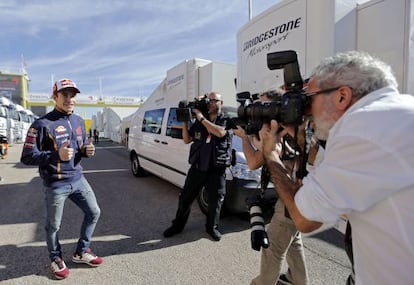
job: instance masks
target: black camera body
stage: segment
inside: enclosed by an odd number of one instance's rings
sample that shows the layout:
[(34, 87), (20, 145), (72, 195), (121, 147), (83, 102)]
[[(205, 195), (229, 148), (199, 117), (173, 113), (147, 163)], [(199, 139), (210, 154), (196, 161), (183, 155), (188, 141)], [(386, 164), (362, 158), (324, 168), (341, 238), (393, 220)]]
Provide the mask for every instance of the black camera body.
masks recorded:
[(191, 109), (196, 109), (200, 110), (203, 114), (205, 116), (207, 116), (208, 112), (208, 105), (210, 101), (210, 100), (207, 95), (205, 95), (199, 98), (195, 98), (194, 101), (188, 102), (184, 100), (179, 102), (177, 112), (176, 110), (177, 117), (177, 121), (181, 122), (185, 122), (191, 120), (191, 119), (194, 115), (194, 114)]
[(256, 134), (260, 129), (263, 123), (268, 123), (273, 119), (286, 125), (298, 126), (303, 122), (303, 118), (309, 105), (309, 101), (303, 90), (303, 80), (300, 74), (296, 51), (291, 50), (276, 52), (267, 54), (267, 65), (271, 70), (284, 68), (284, 87), (287, 92), (270, 102), (262, 102), (258, 101), (254, 102), (254, 96), (247, 92), (242, 92), (237, 94), (237, 101), (241, 104), (237, 110), (238, 116), (237, 123), (244, 128), (247, 134)]

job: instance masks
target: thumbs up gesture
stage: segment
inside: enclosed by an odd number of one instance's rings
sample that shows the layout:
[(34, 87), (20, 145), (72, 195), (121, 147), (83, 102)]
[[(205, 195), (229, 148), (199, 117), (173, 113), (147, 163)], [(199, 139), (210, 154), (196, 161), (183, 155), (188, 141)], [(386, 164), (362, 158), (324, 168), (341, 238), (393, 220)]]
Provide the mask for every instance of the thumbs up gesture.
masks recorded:
[(93, 144), (91, 136), (90, 138), (89, 136), (87, 145), (85, 145), (85, 154), (89, 157), (93, 156), (95, 153), (95, 146)]
[(70, 141), (68, 140), (66, 140), (60, 147), (58, 152), (59, 154), (60, 159), (63, 161), (68, 161), (73, 157), (74, 153), (74, 149), (69, 147)]

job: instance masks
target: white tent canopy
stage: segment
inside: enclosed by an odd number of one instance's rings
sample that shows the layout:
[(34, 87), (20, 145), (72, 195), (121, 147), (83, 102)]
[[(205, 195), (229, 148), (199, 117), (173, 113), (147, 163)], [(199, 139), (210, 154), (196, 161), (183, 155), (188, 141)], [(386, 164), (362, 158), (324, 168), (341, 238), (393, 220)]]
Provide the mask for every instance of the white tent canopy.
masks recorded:
[(101, 137), (103, 131), (103, 137), (108, 138), (117, 143), (121, 143), (122, 139), (122, 132), (125, 132), (125, 129), (121, 131), (121, 123), (124, 118), (129, 116), (135, 112), (136, 108), (105, 107), (100, 113), (99, 111), (97, 115), (92, 116), (92, 129), (97, 129), (100, 133)]

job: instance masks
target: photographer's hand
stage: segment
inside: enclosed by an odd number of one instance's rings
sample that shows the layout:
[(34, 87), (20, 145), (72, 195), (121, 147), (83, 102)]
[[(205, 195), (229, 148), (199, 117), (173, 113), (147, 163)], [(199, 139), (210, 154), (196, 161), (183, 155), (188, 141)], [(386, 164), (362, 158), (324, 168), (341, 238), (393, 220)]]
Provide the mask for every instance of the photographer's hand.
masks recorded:
[(238, 126), (236, 126), (236, 129), (233, 129), (233, 133), (237, 136), (243, 139), (247, 138), (246, 132), (245, 131), (242, 127)]
[[(301, 214), (295, 203), (294, 197), (300, 186), (292, 180), (285, 166), (281, 160), (280, 157), (282, 151), (281, 144), (282, 138), (289, 132), (285, 129), (284, 129), (278, 133), (279, 127), (278, 121), (272, 120), (270, 126), (268, 124), (264, 124), (260, 133), (261, 139), (263, 142), (263, 148), (264, 158), (271, 174), (271, 178), (276, 190), (286, 207), (287, 207), (291, 217), (294, 222), (297, 229), (302, 232), (310, 232), (320, 227), (322, 223), (309, 220)], [(276, 144), (276, 151), (273, 151)]]
[(251, 142), (250, 137), (251, 136), (248, 136), (243, 128), (237, 125), (237, 129), (234, 129), (233, 132), (242, 139), (242, 146), (249, 169), (253, 170), (258, 168), (262, 166), (264, 164), (264, 160), (263, 155), (259, 149), (255, 146), (253, 146), (253, 142)]
[(204, 117), (201, 111), (197, 109), (192, 109), (192, 111), (195, 115), (197, 120), (199, 121), (203, 119), (201, 118), (205, 118)]
[(271, 161), (278, 164), (285, 174), (285, 175), (292, 176), (293, 171), (296, 161), (294, 160), (283, 160), (285, 152), (294, 152), (294, 149), (287, 144), (285, 144), (283, 148), (283, 138), (288, 135), (289, 129), (285, 128), (282, 129), (277, 121), (272, 120), (271, 124), (264, 124), (262, 128), (259, 133), (262, 143), (262, 148), (264, 159), (267, 161)]
[(227, 131), (224, 126), (216, 125), (213, 120), (213, 122), (210, 121), (210, 118), (205, 118), (203, 114), (200, 110), (196, 109), (192, 109), (192, 111), (195, 115), (197, 120), (205, 127), (210, 134), (215, 135), (215, 136), (220, 138), (225, 136), (227, 133)]
[(259, 151), (263, 152), (263, 147), (262, 140), (260, 138), (260, 130), (259, 132), (259, 137), (256, 135), (252, 135), (251, 138), (252, 143), (256, 149), (261, 150)]
[[(275, 156), (280, 157), (282, 152), (281, 145), (282, 139), (286, 131), (284, 130), (278, 134), (277, 131), (280, 127), (276, 120), (272, 120), (270, 125), (265, 123), (263, 124), (261, 129), (259, 132), (259, 139), (255, 138), (254, 141), (254, 145), (263, 152), (264, 157)], [(278, 159), (282, 165), (284, 164)]]

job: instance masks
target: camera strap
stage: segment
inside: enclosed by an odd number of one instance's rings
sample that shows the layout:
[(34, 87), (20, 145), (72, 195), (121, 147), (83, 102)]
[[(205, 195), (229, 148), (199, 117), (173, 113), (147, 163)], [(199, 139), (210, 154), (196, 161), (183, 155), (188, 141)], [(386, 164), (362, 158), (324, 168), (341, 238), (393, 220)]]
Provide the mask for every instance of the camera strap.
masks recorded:
[(304, 150), (301, 156), (300, 161), (299, 170), (298, 168), (297, 177), (298, 179), (302, 179), (306, 176), (308, 172), (306, 168), (307, 163), (308, 161), (309, 153), (311, 148), (311, 144), (313, 133), (312, 129), (310, 125), (310, 121), (306, 124), (305, 131), (305, 137), (303, 149)]
[(262, 167), (261, 172), (261, 178), (260, 182), (261, 186), (261, 192), (262, 196), (264, 195), (265, 191), (266, 191), (271, 178), (270, 172), (265, 163)]

